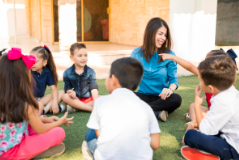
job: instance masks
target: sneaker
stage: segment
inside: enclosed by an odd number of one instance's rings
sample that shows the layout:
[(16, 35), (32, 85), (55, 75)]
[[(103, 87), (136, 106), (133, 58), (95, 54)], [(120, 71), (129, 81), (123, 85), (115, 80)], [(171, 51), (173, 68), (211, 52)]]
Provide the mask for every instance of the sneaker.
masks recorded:
[(162, 121), (165, 122), (167, 121), (168, 112), (163, 110), (164, 111), (160, 111), (157, 118)]
[(82, 146), (82, 153), (84, 158), (88, 160), (93, 160), (93, 157), (90, 151), (88, 150), (86, 141), (83, 141)]
[(35, 157), (33, 158), (35, 159), (39, 159), (52, 157), (56, 157), (64, 153), (65, 149), (65, 147), (64, 143), (59, 144), (61, 145), (54, 146), (41, 153)]
[(63, 104), (59, 103), (61, 104), (58, 104), (60, 112), (64, 112), (66, 108)]
[(219, 160), (221, 159), (217, 156), (210, 153), (209, 153), (195, 149), (190, 147), (186, 145), (181, 148), (181, 153), (184, 158), (188, 160)]
[(67, 105), (67, 112), (70, 113), (76, 112), (77, 110), (69, 105)]

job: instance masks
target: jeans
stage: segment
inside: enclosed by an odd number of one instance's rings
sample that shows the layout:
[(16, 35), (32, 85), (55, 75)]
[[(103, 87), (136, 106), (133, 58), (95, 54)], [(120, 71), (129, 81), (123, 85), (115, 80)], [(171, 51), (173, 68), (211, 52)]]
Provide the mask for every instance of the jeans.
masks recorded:
[(239, 160), (239, 155), (235, 149), (229, 144), (228, 144), (226, 140), (221, 138), (217, 135), (213, 136), (214, 135), (206, 135), (198, 131), (194, 130), (188, 130), (185, 136), (184, 140), (185, 144), (193, 148), (194, 148), (211, 153), (220, 157), (221, 159), (226, 160)]
[(93, 156), (95, 151), (95, 150), (97, 146), (97, 137), (94, 129), (88, 129), (86, 133), (85, 138), (87, 143), (87, 147), (92, 154)]

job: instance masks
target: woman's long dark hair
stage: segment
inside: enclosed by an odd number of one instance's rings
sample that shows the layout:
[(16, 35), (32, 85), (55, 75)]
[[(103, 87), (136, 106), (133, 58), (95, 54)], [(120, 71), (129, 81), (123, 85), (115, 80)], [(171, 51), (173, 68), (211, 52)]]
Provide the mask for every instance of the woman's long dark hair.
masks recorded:
[[(145, 30), (143, 42), (141, 53), (141, 57), (142, 56), (142, 54), (148, 63), (150, 58), (151, 59), (153, 54), (156, 51), (158, 51), (159, 55), (161, 53), (169, 53), (171, 49), (172, 44), (172, 40), (169, 27), (168, 26), (166, 22), (162, 19), (158, 17), (154, 18), (152, 18), (148, 23)], [(161, 28), (163, 26), (168, 29), (167, 30), (166, 40), (162, 46), (161, 48), (156, 48), (155, 39), (156, 34), (159, 28)], [(159, 60), (159, 64), (162, 60), (162, 59), (160, 56)]]
[(51, 52), (50, 50), (45, 48), (46, 47), (37, 46), (39, 47), (35, 47), (34, 50), (33, 48), (31, 52), (37, 52), (35, 53), (40, 54), (40, 57), (44, 59), (42, 60), (47, 60), (47, 64), (46, 67), (48, 67), (50, 69), (52, 77), (53, 77), (53, 80), (56, 87), (58, 83), (58, 76), (55, 63)]
[(30, 71), (26, 66), (22, 59), (21, 58), (17, 60), (9, 60), (7, 54), (4, 54), (0, 59), (0, 114), (0, 122), (3, 123), (8, 122), (19, 123), (23, 121), (24, 119), (28, 119), (28, 107), (31, 106), (36, 109), (38, 110), (38, 104), (34, 96), (33, 95), (31, 87), (31, 76)]

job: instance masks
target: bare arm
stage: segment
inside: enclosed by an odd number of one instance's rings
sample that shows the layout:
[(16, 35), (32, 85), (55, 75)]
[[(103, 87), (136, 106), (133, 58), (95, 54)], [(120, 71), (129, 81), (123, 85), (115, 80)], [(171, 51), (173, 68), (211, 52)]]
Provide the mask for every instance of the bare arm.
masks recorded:
[(41, 134), (46, 132), (56, 127), (58, 127), (64, 124), (67, 126), (68, 126), (74, 122), (72, 121), (74, 117), (68, 118), (67, 119), (68, 112), (64, 113), (66, 114), (58, 120), (54, 122), (50, 123), (45, 123), (45, 125), (37, 114), (35, 109), (29, 105), (28, 110), (26, 114), (28, 115), (28, 121), (30, 125), (37, 134)]
[(156, 134), (150, 134), (151, 140), (151, 141), (150, 145), (153, 150), (157, 150), (160, 146), (160, 137), (159, 133), (154, 133)]
[(94, 101), (96, 98), (98, 98), (99, 94), (98, 96), (98, 90), (97, 89), (93, 89), (92, 91), (91, 89), (91, 93)]
[(59, 110), (57, 100), (58, 94), (57, 87), (55, 85), (51, 85), (50, 87), (52, 94), (52, 108), (53, 114), (55, 114), (59, 113)]
[(98, 139), (99, 136), (99, 130), (95, 130), (95, 132)]
[(187, 70), (191, 72), (196, 75), (198, 75), (198, 71), (197, 67), (190, 62), (179, 57), (173, 55), (167, 54), (160, 54), (158, 55), (163, 57), (161, 58), (164, 60), (172, 60), (179, 64), (180, 65)]

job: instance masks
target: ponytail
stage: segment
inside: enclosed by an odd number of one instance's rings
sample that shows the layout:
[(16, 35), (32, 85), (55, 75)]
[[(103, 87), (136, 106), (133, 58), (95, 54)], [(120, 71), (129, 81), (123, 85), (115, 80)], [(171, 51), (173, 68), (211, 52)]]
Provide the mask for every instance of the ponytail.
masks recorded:
[(55, 63), (51, 52), (48, 47), (44, 45), (44, 47), (40, 46), (34, 48), (31, 52), (35, 52), (40, 53), (42, 58), (44, 59), (42, 60), (47, 60), (47, 64), (46, 67), (50, 69), (52, 77), (53, 77), (54, 84), (57, 86), (58, 82), (58, 76)]
[(7, 48), (3, 49), (0, 51), (0, 58), (2, 56), (6, 49)]

